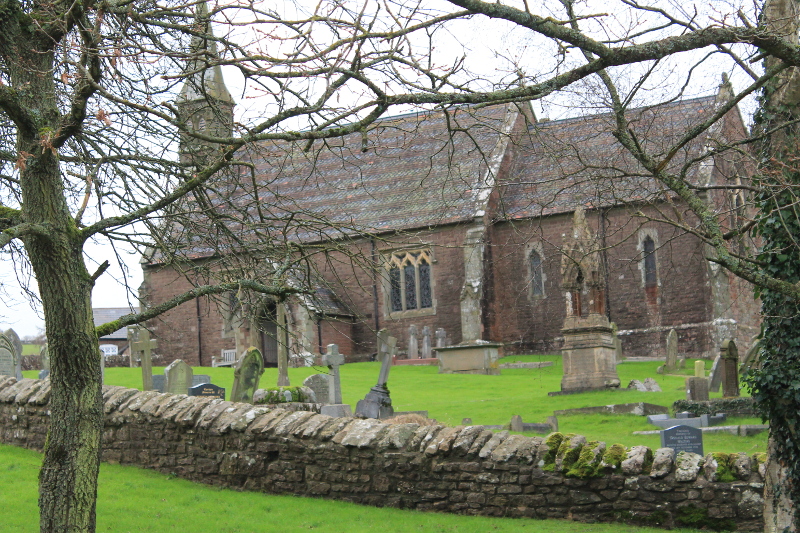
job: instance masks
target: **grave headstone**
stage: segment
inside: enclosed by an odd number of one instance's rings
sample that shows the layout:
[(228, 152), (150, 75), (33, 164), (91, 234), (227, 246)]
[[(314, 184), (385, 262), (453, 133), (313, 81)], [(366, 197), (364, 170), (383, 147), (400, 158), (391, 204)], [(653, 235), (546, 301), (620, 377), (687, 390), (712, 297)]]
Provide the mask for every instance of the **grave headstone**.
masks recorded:
[(472, 419), (468, 417), (466, 417), (462, 419), (461, 425), (468, 426), (473, 424)]
[(237, 362), (234, 368), (234, 380), (230, 400), (234, 402), (241, 402), (252, 403), (253, 395), (258, 388), (259, 381), (264, 371), (264, 365), (262, 356), (259, 350), (254, 347), (250, 347), (242, 357)]
[(377, 384), (368, 392), (364, 399), (357, 403), (355, 412), (356, 416), (381, 419), (386, 418), (390, 418), (394, 413), (387, 385), (389, 372), (392, 364), (392, 358), (396, 349), (396, 339), (393, 337), (388, 337), (386, 343), (381, 346), (381, 350), (378, 354), (378, 358), (381, 362), (381, 369), (379, 375)]
[(656, 381), (653, 378), (649, 377), (645, 379), (643, 384), (647, 392), (662, 392), (662, 390)]
[(166, 376), (162, 374), (156, 374), (151, 376), (151, 388), (147, 390), (152, 390), (160, 392), (165, 392), (166, 388)]
[(738, 349), (734, 340), (725, 340), (722, 344), (720, 353), (722, 368), (722, 395), (727, 398), (740, 396), (738, 368)]
[(722, 378), (721, 363), (720, 365), (721, 357), (717, 356), (714, 361), (710, 372), (709, 379), (709, 390), (712, 392), (719, 392)]
[(209, 383), (211, 383), (211, 379), (209, 375), (202, 374), (192, 375), (192, 387), (202, 384)]
[(447, 336), (445, 330), (442, 328), (437, 328), (435, 332), (435, 336), (436, 340), (435, 345), (438, 348), (447, 346)]
[(704, 377), (691, 377), (686, 379), (686, 399), (690, 401), (709, 401), (709, 381)]
[(747, 351), (740, 365), (740, 374), (749, 371), (758, 364), (759, 355), (761, 343), (761, 339), (754, 339), (750, 347)]
[(311, 389), (314, 393), (318, 403), (327, 404), (331, 403), (330, 398), (330, 383), (329, 376), (324, 374), (314, 374), (307, 377), (303, 382), (303, 386)]
[(193, 384), (193, 371), (190, 365), (179, 359), (176, 359), (165, 368), (164, 372), (166, 379), (165, 388), (165, 392), (176, 394), (188, 394), (188, 390)]
[(22, 358), (22, 350), (23, 346), (20, 338), (14, 329), (9, 328), (5, 333), (13, 347), (14, 364), (15, 372), (14, 374), (18, 380), (22, 380), (22, 368), (21, 364)]
[(610, 323), (612, 339), (614, 350), (615, 356), (615, 360), (617, 363), (622, 362), (623, 358), (622, 342), (618, 334), (618, 325), (614, 322)]
[(677, 332), (671, 328), (666, 338), (666, 350), (665, 373), (673, 373), (677, 368), (677, 361), (678, 339)]
[(151, 340), (149, 331), (145, 328), (141, 326), (129, 326), (127, 331), (131, 349), (131, 359), (139, 359), (141, 365), (143, 386), (142, 391), (153, 390), (152, 357), (152, 350), (157, 347), (157, 341), (153, 339)]
[(337, 405), (342, 404), (342, 400), (339, 368), (344, 362), (344, 356), (338, 352), (338, 345), (334, 344), (328, 344), (326, 353), (322, 358), (322, 364), (329, 368), (329, 403)]
[(0, 375), (13, 376), (18, 378), (16, 379), (22, 379), (17, 376), (16, 371), (15, 357), (14, 355), (15, 349), (9, 338), (5, 334), (0, 334)]
[(676, 455), (681, 452), (695, 453), (702, 456), (704, 455), (703, 449), (702, 430), (699, 428), (680, 425), (676, 425), (660, 432), (661, 440), (661, 446), (665, 448), (669, 448), (673, 449)]
[(50, 362), (49, 351), (47, 343), (42, 345), (40, 352), (40, 364), (41, 370), (47, 370), (49, 373), (50, 367)]
[(44, 369), (39, 372), (38, 377), (39, 380), (43, 380), (49, 378), (50, 370), (48, 369)]
[(225, 400), (225, 388), (213, 384), (209, 382), (205, 382), (196, 385), (188, 389), (188, 395), (193, 396), (210, 397)]
[(647, 392), (647, 387), (639, 380), (634, 379), (630, 381), (627, 387), (630, 390), (635, 390), (641, 392)]
[(510, 426), (510, 430), (516, 432), (523, 432), (523, 421), (520, 415), (513, 415), (511, 419)]
[(422, 347), (421, 358), (428, 359), (432, 357), (431, 334), (430, 328), (428, 326), (424, 326), (422, 332)]
[(408, 359), (419, 359), (419, 350), (417, 334), (417, 327), (414, 325), (410, 325), (408, 332)]
[(705, 361), (700, 360), (696, 360), (694, 366), (694, 377), (698, 377), (706, 379), (705, 378)]

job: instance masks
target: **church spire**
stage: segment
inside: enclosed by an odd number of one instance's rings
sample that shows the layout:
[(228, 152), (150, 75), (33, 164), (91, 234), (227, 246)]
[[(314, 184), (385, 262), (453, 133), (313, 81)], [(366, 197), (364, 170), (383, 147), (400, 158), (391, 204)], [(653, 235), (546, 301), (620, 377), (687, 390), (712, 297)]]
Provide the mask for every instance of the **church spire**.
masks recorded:
[[(206, 1), (202, 0), (196, 6), (196, 21), (195, 28), (198, 34), (192, 37), (189, 58), (185, 72), (186, 76), (177, 103), (180, 114), (189, 131), (225, 138), (233, 135), (233, 112), (234, 102), (224, 82), (221, 68), (218, 64), (208, 66), (218, 59), (217, 43), (214, 39)], [(200, 166), (206, 162), (207, 158), (217, 147), (196, 138), (184, 131), (181, 135), (180, 149), (181, 159), (184, 163)]]
[(234, 102), (224, 82), (220, 65), (208, 66), (211, 61), (218, 58), (217, 43), (213, 37), (213, 32), (206, 2), (203, 0), (196, 5), (196, 27), (201, 35), (192, 36), (190, 47), (190, 58), (186, 71), (188, 75), (179, 96), (179, 101), (186, 102), (201, 100), (215, 100), (233, 105)]

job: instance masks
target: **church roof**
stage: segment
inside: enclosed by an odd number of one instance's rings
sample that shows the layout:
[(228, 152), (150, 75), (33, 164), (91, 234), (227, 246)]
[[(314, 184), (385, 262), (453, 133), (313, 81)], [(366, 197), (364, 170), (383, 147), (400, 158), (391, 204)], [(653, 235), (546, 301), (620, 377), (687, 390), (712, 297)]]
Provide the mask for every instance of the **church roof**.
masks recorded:
[[(627, 150), (621, 146), (611, 132), (616, 126), (613, 114), (601, 114), (531, 124), (526, 135), (519, 136), (513, 148), (512, 165), (499, 182), (498, 219), (517, 219), (574, 211), (576, 207), (595, 208), (647, 200), (664, 193), (664, 187), (649, 175)], [(630, 110), (627, 115), (636, 137), (645, 149), (656, 156), (662, 155), (691, 127), (705, 120), (715, 109), (715, 97), (711, 96)], [(701, 149), (712, 141), (713, 131), (704, 133), (676, 154), (667, 169), (673, 172), (701, 153)], [(701, 180), (703, 165), (698, 162), (689, 169), (686, 177), (691, 181)]]

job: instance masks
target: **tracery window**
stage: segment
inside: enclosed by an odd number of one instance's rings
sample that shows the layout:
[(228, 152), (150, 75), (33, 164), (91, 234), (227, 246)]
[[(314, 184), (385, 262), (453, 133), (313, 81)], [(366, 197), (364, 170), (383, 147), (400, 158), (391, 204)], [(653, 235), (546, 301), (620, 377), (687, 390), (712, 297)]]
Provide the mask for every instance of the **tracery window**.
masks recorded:
[(388, 258), (386, 266), (388, 273), (388, 306), (390, 313), (426, 309), (433, 309), (433, 298), (431, 268), (432, 263), (429, 249), (393, 252)]

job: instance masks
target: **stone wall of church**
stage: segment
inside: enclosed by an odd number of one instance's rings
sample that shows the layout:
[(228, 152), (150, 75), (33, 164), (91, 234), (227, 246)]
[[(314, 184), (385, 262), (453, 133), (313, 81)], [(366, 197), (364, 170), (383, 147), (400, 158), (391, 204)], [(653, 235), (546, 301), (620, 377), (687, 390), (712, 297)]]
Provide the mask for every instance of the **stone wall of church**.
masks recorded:
[[(716, 348), (714, 333), (716, 329), (707, 264), (702, 242), (670, 226), (637, 218), (626, 208), (614, 208), (601, 213), (597, 210), (587, 211), (586, 217), (593, 231), (606, 245), (607, 309), (610, 320), (617, 323), (626, 356), (664, 356), (665, 337), (671, 327), (678, 331), (680, 353), (695, 357), (710, 356)], [(487, 321), (492, 340), (515, 343), (506, 349), (510, 352), (552, 352), (559, 348), (560, 331), (566, 312), (565, 296), (561, 286), (561, 248), (566, 237), (572, 234), (572, 213), (518, 221), (498, 223), (491, 227), (487, 271), (490, 272)], [(725, 308), (732, 318), (745, 325), (739, 329), (752, 329), (757, 322), (756, 307), (747, 286), (737, 281), (730, 284), (737, 291)], [(645, 288), (641, 242), (648, 235), (656, 242), (657, 286)], [(542, 295), (534, 295), (529, 255), (535, 249), (542, 259), (544, 290)], [(636, 207), (650, 214), (656, 215), (653, 208)]]
[[(546, 439), (485, 430), (482, 426), (424, 426), (328, 416), (217, 400), (114, 387), (103, 387), (105, 423), (102, 439), (103, 461), (145, 467), (198, 482), (247, 490), (328, 498), (371, 505), (466, 514), (528, 518), (566, 518), (585, 522), (618, 521), (671, 528), (712, 526), (716, 530), (760, 531), (763, 527), (763, 464), (745, 454), (680, 455), (674, 460), (670, 449), (660, 449), (653, 456), (646, 446), (604, 455), (604, 447), (575, 436), (560, 438), (558, 433)], [(45, 441), (49, 419), (49, 381), (0, 379), (0, 442), (41, 450)], [(614, 466), (602, 467), (599, 459), (606, 458)]]

